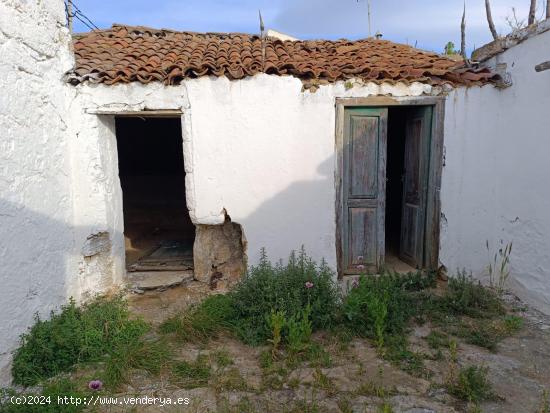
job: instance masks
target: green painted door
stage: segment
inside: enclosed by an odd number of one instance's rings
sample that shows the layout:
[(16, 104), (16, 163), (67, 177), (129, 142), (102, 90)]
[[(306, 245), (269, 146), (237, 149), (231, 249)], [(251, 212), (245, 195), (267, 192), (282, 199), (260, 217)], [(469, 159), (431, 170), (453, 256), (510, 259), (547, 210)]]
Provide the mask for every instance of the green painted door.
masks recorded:
[(405, 150), (403, 192), (400, 246), (400, 259), (419, 269), (424, 266), (424, 242), (426, 222), (426, 199), (428, 182), (432, 121), (432, 107), (428, 106), (410, 107), (406, 122)]
[(357, 274), (367, 272), (377, 272), (379, 268), (384, 262), (384, 248), (385, 183), (387, 140), (387, 120), (388, 112), (387, 108), (346, 108), (344, 113), (342, 185), (342, 269), (344, 274)]

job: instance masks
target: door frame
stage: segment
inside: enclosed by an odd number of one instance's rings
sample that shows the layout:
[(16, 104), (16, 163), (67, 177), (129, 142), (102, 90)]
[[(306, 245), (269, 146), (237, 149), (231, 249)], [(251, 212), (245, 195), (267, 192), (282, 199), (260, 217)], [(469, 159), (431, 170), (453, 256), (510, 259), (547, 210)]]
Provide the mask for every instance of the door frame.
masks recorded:
[(336, 162), (335, 173), (335, 180), (336, 198), (335, 202), (336, 222), (336, 250), (338, 277), (343, 278), (343, 172), (343, 156), (345, 113), (345, 108), (358, 107), (374, 108), (396, 106), (433, 106), (432, 123), (432, 137), (430, 145), (430, 152), (426, 206), (426, 225), (424, 239), (424, 260), (423, 267), (428, 269), (437, 270), (439, 263), (440, 228), (441, 204), (440, 199), (441, 179), (443, 164), (443, 157), (445, 104), (446, 96), (395, 97), (373, 96), (361, 98), (336, 98), (335, 106), (336, 110), (335, 141)]

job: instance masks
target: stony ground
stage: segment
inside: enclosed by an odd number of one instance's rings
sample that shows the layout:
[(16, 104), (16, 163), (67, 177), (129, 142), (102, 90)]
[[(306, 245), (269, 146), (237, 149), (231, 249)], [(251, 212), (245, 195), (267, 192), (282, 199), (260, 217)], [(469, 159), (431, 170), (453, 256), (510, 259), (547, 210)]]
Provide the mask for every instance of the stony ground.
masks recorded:
[[(133, 374), (131, 382), (122, 389), (120, 395), (145, 395), (161, 397), (189, 397), (192, 405), (178, 408), (161, 407), (117, 408), (105, 406), (104, 411), (168, 412), (384, 412), (428, 413), (433, 412), (467, 412), (472, 411), (512, 413), (543, 413), (543, 392), (550, 387), (550, 318), (528, 308), (512, 296), (506, 296), (506, 301), (524, 320), (523, 326), (514, 336), (504, 339), (495, 353), (458, 340), (457, 363), (452, 364), (449, 348), (435, 349), (429, 346), (426, 339), (432, 328), (428, 325), (417, 326), (408, 333), (412, 349), (424, 355), (425, 369), (408, 373), (379, 357), (377, 351), (367, 340), (357, 339), (344, 343), (326, 334), (316, 334), (314, 340), (326, 351), (314, 362), (291, 363), (283, 358), (269, 366), (262, 362), (262, 353), (269, 351), (267, 347), (251, 348), (230, 337), (220, 337), (207, 343), (179, 344), (177, 358), (192, 363), (202, 360), (213, 368), (210, 377), (179, 381), (172, 377), (151, 378), (139, 372)], [(204, 297), (207, 291), (199, 285), (190, 284), (160, 292), (149, 292), (129, 296), (131, 309), (156, 325), (165, 319)], [(482, 365), (488, 368), (488, 376), (496, 394), (495, 400), (481, 403), (478, 410), (448, 394), (444, 384), (451, 370), (457, 366)]]

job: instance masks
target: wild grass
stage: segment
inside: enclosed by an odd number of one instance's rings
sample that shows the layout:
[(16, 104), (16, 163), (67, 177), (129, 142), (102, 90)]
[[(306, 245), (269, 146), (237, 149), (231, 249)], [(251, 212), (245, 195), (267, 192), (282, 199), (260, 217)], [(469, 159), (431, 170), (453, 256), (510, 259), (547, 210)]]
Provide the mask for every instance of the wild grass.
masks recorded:
[[(85, 407), (83, 403), (79, 405), (75, 404), (58, 404), (58, 396), (63, 398), (65, 397), (83, 400), (84, 397), (89, 397), (90, 393), (79, 388), (75, 382), (66, 378), (59, 378), (44, 383), (42, 390), (37, 393), (16, 393), (15, 391), (7, 389), (0, 389), (0, 413), (75, 413), (83, 411)], [(40, 397), (44, 404), (16, 404), (9, 401), (9, 396), (29, 396)]]
[(172, 371), (173, 380), (178, 384), (188, 389), (206, 386), (211, 376), (212, 370), (208, 361), (208, 357), (200, 354), (194, 362), (183, 361), (179, 361), (173, 364)]
[(369, 396), (373, 397), (384, 398), (390, 397), (398, 393), (396, 388), (388, 388), (373, 381), (369, 381), (361, 384), (359, 386), (354, 393), (357, 395), (365, 396), (369, 397)]
[(218, 295), (209, 296), (198, 305), (184, 312), (169, 318), (162, 323), (159, 327), (160, 334), (173, 335), (182, 342), (203, 342), (215, 337), (224, 331), (231, 331), (234, 326), (235, 314), (231, 295)]
[(462, 400), (475, 403), (478, 403), (485, 400), (493, 399), (495, 396), (488, 378), (488, 369), (484, 367), (474, 366), (462, 367), (456, 377), (447, 383), (447, 389), (450, 394)]
[(117, 370), (134, 366), (140, 357), (134, 357), (138, 353), (148, 352), (154, 345), (150, 343), (144, 344), (143, 337), (149, 330), (149, 325), (142, 320), (131, 318), (125, 301), (120, 296), (111, 299), (99, 298), (78, 308), (73, 300), (67, 305), (62, 307), (60, 313), (52, 313), (49, 320), (42, 320), (37, 315), (35, 323), (21, 339), (21, 345), (14, 354), (12, 371), (14, 383), (26, 386), (32, 385), (63, 372), (70, 371), (77, 363), (88, 362), (106, 362), (109, 369), (108, 376), (114, 385), (118, 384), (122, 376)]
[[(174, 382), (188, 388), (210, 385), (219, 391), (246, 390), (248, 386), (227, 352), (222, 350), (198, 358), (194, 362), (174, 360), (170, 347), (184, 342), (201, 343), (228, 333), (250, 345), (272, 345), (260, 355), (264, 386), (282, 388), (292, 370), (304, 363), (315, 370), (315, 387), (331, 395), (334, 387), (321, 369), (332, 366), (332, 356), (323, 345), (326, 335), (336, 341), (332, 345), (344, 351), (354, 337), (369, 338), (377, 348), (380, 356), (413, 375), (423, 377), (430, 376), (423, 360), (431, 356), (411, 351), (407, 338), (413, 324), (428, 321), (436, 328), (426, 338), (428, 345), (437, 351), (448, 347), (452, 361), (456, 367), (457, 351), (455, 337), (494, 350), (500, 340), (521, 328), (522, 319), (514, 315), (508, 315), (499, 296), (464, 274), (450, 279), (446, 290), (434, 292), (435, 274), (418, 272), (406, 275), (387, 273), (377, 276), (363, 276), (344, 298), (333, 280), (333, 274), (324, 263), (318, 265), (302, 250), (298, 254), (292, 253), (287, 263), (270, 264), (264, 251), (259, 266), (252, 267), (240, 283), (227, 294), (210, 296), (187, 311), (165, 320), (155, 333), (143, 320), (131, 318), (125, 301), (119, 297), (111, 299), (102, 298), (79, 308), (72, 301), (46, 321), (37, 318), (36, 324), (23, 336), (21, 347), (16, 351), (13, 369), (17, 384), (31, 385), (87, 362), (100, 366), (98, 376), (110, 389), (127, 380), (132, 369), (140, 369), (155, 375), (166, 372)], [(453, 373), (448, 388), (458, 397), (475, 402), (490, 394), (483, 377), (486, 372), (473, 369)], [(378, 388), (366, 389), (362, 392), (381, 393)], [(327, 334), (315, 335), (320, 329)], [(157, 331), (162, 338), (154, 338)]]

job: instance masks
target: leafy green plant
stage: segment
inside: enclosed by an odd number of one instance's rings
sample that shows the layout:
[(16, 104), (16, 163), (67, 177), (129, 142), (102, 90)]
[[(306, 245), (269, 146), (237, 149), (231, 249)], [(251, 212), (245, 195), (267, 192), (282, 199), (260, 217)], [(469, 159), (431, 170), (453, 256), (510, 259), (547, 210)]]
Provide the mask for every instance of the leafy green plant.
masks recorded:
[(288, 331), (287, 340), (289, 350), (293, 353), (298, 353), (304, 351), (309, 347), (312, 333), (312, 324), (310, 319), (311, 311), (311, 307), (309, 304), (300, 313), (292, 316), (288, 319), (287, 326)]
[(408, 296), (401, 279), (385, 274), (377, 277), (373, 276), (361, 277), (357, 286), (352, 289), (344, 301), (342, 310), (347, 324), (351, 330), (360, 335), (377, 339), (378, 344), (383, 344), (384, 334), (401, 333), (411, 314)]
[(287, 324), (286, 317), (284, 311), (275, 311), (273, 309), (269, 317), (267, 317), (267, 321), (272, 333), (272, 338), (267, 340), (273, 345), (271, 351), (272, 359), (276, 359), (280, 344), (282, 340), (282, 333), (283, 329)]
[(312, 307), (310, 318), (313, 331), (334, 326), (339, 307), (340, 299), (339, 291), (333, 280), (333, 273), (324, 261), (318, 266), (306, 253), (303, 248), (298, 254), (292, 252), (286, 265), (279, 263), (275, 265), (270, 263), (263, 249), (259, 264), (251, 268), (242, 280), (231, 293), (234, 301), (235, 314), (235, 331), (238, 337), (248, 344), (257, 345), (264, 343), (271, 335), (271, 331), (264, 318), (273, 311), (284, 311), (288, 317), (301, 313), (308, 304)]
[(20, 347), (15, 351), (12, 369), (14, 383), (27, 386), (35, 384), (42, 380), (72, 369), (75, 364), (82, 362), (108, 361), (110, 357), (120, 351), (121, 346), (129, 342), (138, 343), (149, 329), (149, 325), (140, 319), (131, 319), (126, 303), (120, 296), (109, 299), (100, 297), (81, 307), (77, 307), (72, 299), (69, 304), (62, 307), (59, 313), (51, 313), (50, 320), (43, 320), (36, 316), (35, 323), (26, 334), (22, 335)]
[(461, 368), (456, 379), (448, 383), (447, 386), (449, 393), (460, 399), (471, 402), (477, 403), (481, 401), (494, 398), (492, 387), (487, 377), (488, 369), (484, 367), (474, 366), (470, 366)]

